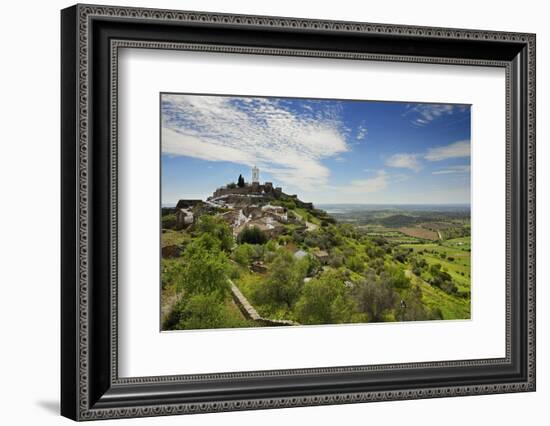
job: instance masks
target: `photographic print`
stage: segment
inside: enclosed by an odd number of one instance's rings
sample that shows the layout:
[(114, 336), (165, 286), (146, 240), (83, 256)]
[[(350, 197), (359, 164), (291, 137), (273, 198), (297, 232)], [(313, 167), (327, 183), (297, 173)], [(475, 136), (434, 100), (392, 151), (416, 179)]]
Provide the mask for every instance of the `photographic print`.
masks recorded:
[(470, 319), (471, 306), (470, 227), (470, 155), (471, 105), (354, 100), (160, 93), (161, 201), (160, 247), (161, 257), (161, 300), (160, 313), (161, 331), (338, 324)]

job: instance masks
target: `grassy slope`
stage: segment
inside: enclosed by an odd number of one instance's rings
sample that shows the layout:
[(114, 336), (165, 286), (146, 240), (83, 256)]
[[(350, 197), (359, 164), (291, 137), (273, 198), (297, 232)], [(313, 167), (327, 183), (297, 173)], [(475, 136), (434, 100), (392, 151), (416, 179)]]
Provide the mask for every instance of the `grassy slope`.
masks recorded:
[[(402, 247), (407, 248), (412, 248), (414, 252), (429, 251), (433, 251), (436, 253), (423, 253), (419, 255), (425, 259), (429, 265), (440, 263), (443, 269), (449, 273), (461, 291), (469, 291), (471, 287), (470, 268), (470, 237), (462, 237), (444, 241), (441, 245), (432, 243), (424, 244), (403, 244)], [(470, 318), (470, 300), (452, 296), (437, 288), (433, 287), (420, 277), (415, 276), (410, 270), (406, 272), (410, 278), (422, 288), (424, 300), (428, 306), (439, 307), (442, 311), (445, 319), (463, 319)], [(455, 257), (453, 262), (443, 259), (437, 254), (444, 253), (448, 256)], [(465, 275), (460, 275), (462, 271)]]
[(439, 308), (443, 315), (443, 319), (470, 319), (470, 301), (452, 296), (437, 288), (433, 287), (422, 279), (413, 274), (411, 270), (406, 270), (406, 274), (411, 280), (413, 284), (419, 285), (422, 291), (425, 304), (431, 308)]
[(161, 236), (161, 246), (163, 247), (175, 245), (179, 245), (190, 241), (191, 237), (184, 231), (179, 231), (168, 229), (163, 229)]
[[(424, 250), (436, 252), (434, 253), (426, 253), (420, 254), (429, 264), (441, 264), (443, 270), (449, 273), (460, 290), (469, 292), (471, 279), (470, 276), (470, 252), (467, 251), (470, 247), (468, 236), (456, 239), (448, 240), (441, 245), (435, 244), (405, 244), (401, 246), (407, 248), (411, 248), (417, 253)], [(440, 252), (454, 258), (452, 262), (439, 256)], [(462, 246), (458, 246), (458, 242), (463, 242)]]

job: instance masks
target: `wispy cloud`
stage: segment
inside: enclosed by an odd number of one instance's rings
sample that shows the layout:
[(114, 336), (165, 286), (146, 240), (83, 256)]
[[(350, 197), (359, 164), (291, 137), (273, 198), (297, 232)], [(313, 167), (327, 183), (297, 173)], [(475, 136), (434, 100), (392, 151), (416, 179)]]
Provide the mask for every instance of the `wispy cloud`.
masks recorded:
[(409, 117), (411, 124), (420, 127), (428, 125), (433, 121), (443, 116), (451, 115), (457, 112), (465, 112), (469, 107), (465, 105), (439, 104), (416, 104), (412, 106), (409, 104), (402, 116)]
[(263, 170), (270, 173), (279, 181), (299, 187), (305, 190), (326, 183), (331, 171), (321, 163), (323, 159), (337, 156), (349, 150), (346, 140), (346, 130), (342, 125), (338, 103), (328, 105), (324, 102), (323, 108), (315, 108), (314, 101), (291, 104), (283, 100), (263, 98), (245, 98), (187, 95), (162, 95), (162, 153), (192, 157), (212, 161), (229, 161), (249, 166), (256, 164)]
[(399, 153), (393, 155), (386, 160), (385, 164), (390, 167), (397, 168), (403, 168), (412, 170), (417, 172), (422, 168), (418, 160), (419, 154)]
[(458, 166), (450, 166), (444, 169), (438, 170), (432, 172), (433, 175), (454, 174), (462, 174), (469, 173), (470, 171), (470, 165), (460, 165)]
[(367, 128), (364, 124), (360, 124), (357, 129), (356, 138), (356, 140), (364, 140), (368, 133), (368, 129)]
[[(385, 165), (389, 167), (408, 169), (417, 172), (422, 169), (422, 160), (433, 162), (441, 161), (449, 159), (468, 157), (470, 156), (470, 141), (466, 140), (456, 142), (446, 145), (433, 147), (429, 149), (424, 153), (397, 153), (392, 155), (385, 160)], [(466, 173), (470, 171), (470, 165), (463, 166), (451, 166), (431, 173), (435, 175), (441, 174), (462, 173)]]
[(470, 157), (470, 140), (465, 140), (463, 141), (458, 141), (445, 146), (441, 146), (432, 148), (428, 150), (424, 157), (427, 161), (438, 161), (455, 158)]
[(349, 188), (350, 192), (361, 193), (369, 193), (381, 191), (387, 187), (389, 182), (389, 176), (387, 172), (383, 170), (379, 170), (374, 177), (365, 179), (357, 180), (353, 180)]

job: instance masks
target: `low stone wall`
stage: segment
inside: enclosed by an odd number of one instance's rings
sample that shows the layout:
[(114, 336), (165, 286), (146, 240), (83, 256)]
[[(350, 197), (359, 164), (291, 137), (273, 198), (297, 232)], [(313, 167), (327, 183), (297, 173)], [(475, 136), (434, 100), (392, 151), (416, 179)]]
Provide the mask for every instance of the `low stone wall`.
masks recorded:
[(299, 325), (301, 324), (292, 321), (284, 320), (277, 320), (265, 318), (262, 317), (249, 302), (236, 285), (230, 280), (229, 281), (231, 286), (232, 298), (246, 318), (256, 322), (264, 326), (292, 326)]

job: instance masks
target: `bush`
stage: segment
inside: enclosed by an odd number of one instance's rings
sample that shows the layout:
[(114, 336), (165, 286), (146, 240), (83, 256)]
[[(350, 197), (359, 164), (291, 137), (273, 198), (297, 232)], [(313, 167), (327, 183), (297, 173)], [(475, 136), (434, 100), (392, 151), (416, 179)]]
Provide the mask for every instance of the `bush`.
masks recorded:
[(176, 229), (176, 215), (174, 214), (170, 214), (166, 215), (161, 216), (161, 225), (163, 229)]
[(233, 259), (240, 265), (245, 267), (249, 265), (254, 255), (254, 249), (252, 245), (245, 243), (237, 246), (233, 253)]
[(268, 239), (265, 233), (258, 227), (254, 226), (254, 227), (244, 229), (237, 237), (237, 241), (241, 244), (245, 243), (252, 244), (262, 244), (266, 243)]
[(367, 314), (370, 322), (379, 322), (384, 321), (385, 315), (390, 313), (399, 300), (398, 295), (395, 291), (390, 283), (386, 280), (378, 280), (372, 270), (367, 275), (366, 279), (357, 283), (353, 290), (353, 295), (358, 307), (359, 311)]
[(234, 242), (232, 231), (228, 224), (221, 218), (210, 215), (203, 215), (197, 224), (196, 229), (196, 233), (201, 234), (208, 234), (219, 240), (221, 249), (227, 252), (232, 249)]
[(274, 306), (282, 306), (288, 309), (293, 307), (300, 294), (307, 271), (308, 262), (296, 262), (292, 254), (287, 251), (280, 251), (271, 264), (270, 272), (266, 280), (255, 288), (254, 298), (257, 303), (264, 304), (270, 304)]
[(230, 290), (230, 286), (228, 279), (229, 266), (225, 254), (212, 244), (213, 237), (204, 234), (202, 237), (189, 244), (184, 253), (185, 263), (176, 280), (176, 286), (179, 291), (184, 291), (187, 298), (197, 294), (209, 294), (221, 301), (226, 299)]
[(303, 324), (332, 324), (350, 322), (355, 311), (355, 305), (351, 299), (346, 295), (345, 287), (341, 279), (335, 272), (324, 274), (320, 278), (308, 281), (304, 286), (302, 294), (296, 305), (295, 311), (297, 320)]
[(360, 257), (356, 256), (350, 256), (352, 257), (347, 257), (345, 263), (348, 268), (357, 273), (362, 273), (364, 270), (364, 263)]
[(223, 327), (226, 322), (225, 305), (212, 294), (196, 294), (188, 299), (180, 312), (180, 316), (178, 328), (183, 329), (202, 329), (219, 328)]

